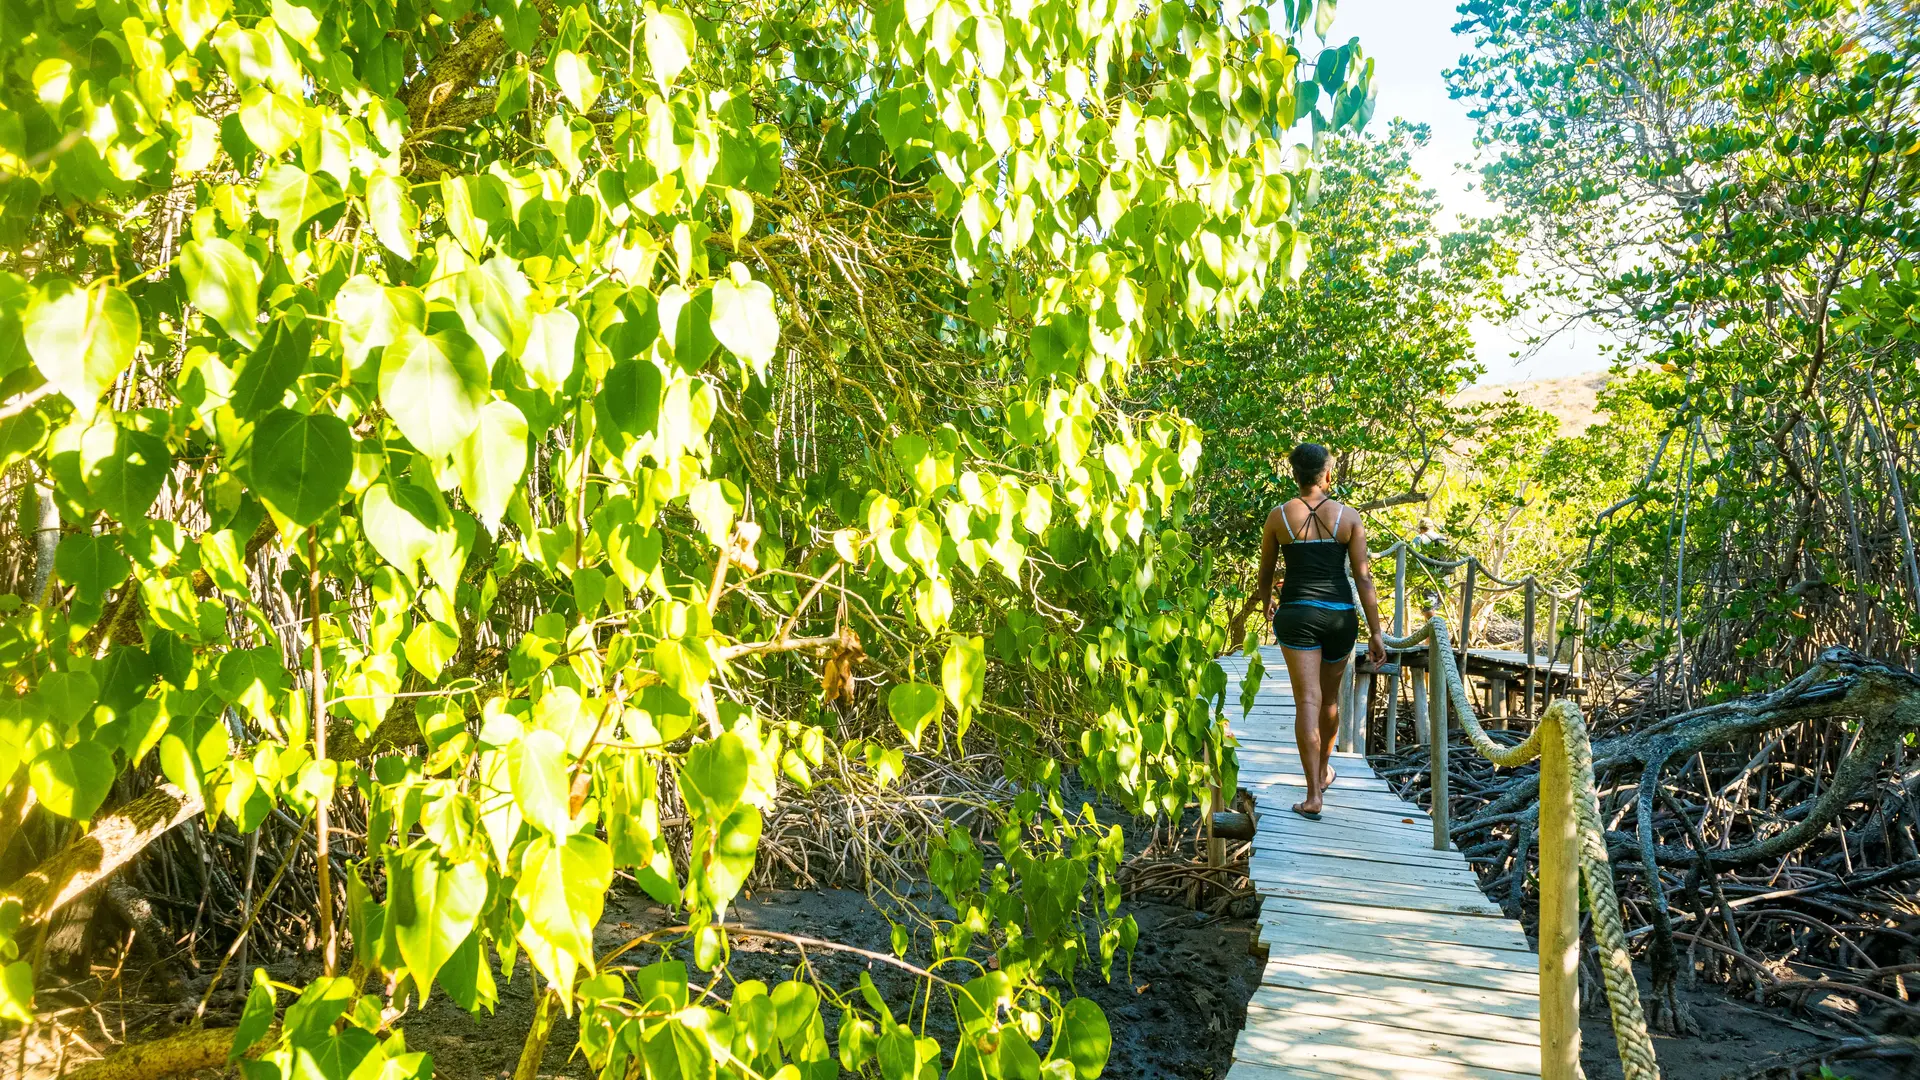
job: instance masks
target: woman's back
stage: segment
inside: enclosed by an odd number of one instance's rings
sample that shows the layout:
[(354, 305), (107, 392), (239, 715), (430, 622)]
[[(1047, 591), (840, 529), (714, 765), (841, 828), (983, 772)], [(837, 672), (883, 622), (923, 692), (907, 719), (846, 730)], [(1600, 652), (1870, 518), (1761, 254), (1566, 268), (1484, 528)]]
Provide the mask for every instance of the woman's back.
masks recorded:
[(1287, 538), (1280, 545), (1285, 570), (1278, 603), (1344, 609), (1353, 607), (1353, 590), (1347, 574), (1348, 549), (1342, 537), (1344, 524), (1349, 532), (1355, 517), (1341, 504), (1325, 499), (1311, 506), (1303, 500), (1291, 500), (1277, 509)]

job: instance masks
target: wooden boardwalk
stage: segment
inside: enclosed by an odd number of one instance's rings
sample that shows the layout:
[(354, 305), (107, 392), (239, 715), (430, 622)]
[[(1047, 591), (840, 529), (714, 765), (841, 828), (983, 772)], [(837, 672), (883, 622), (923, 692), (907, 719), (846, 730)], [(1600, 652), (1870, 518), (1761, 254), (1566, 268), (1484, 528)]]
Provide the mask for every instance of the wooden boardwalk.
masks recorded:
[(1337, 781), (1327, 793), (1323, 820), (1311, 823), (1287, 809), (1306, 794), (1293, 731), (1293, 706), (1279, 649), (1262, 650), (1267, 672), (1252, 713), (1240, 720), (1241, 657), (1226, 658), (1230, 727), (1239, 741), (1240, 783), (1255, 797), (1258, 817), (1249, 874), (1262, 898), (1260, 934), (1270, 956), (1238, 1041), (1228, 1080), (1407, 1077), (1423, 1080), (1513, 1080), (1540, 1075), (1537, 959), (1520, 927), (1489, 902), (1458, 851), (1434, 851), (1430, 818), (1393, 794), (1359, 754), (1335, 754)]

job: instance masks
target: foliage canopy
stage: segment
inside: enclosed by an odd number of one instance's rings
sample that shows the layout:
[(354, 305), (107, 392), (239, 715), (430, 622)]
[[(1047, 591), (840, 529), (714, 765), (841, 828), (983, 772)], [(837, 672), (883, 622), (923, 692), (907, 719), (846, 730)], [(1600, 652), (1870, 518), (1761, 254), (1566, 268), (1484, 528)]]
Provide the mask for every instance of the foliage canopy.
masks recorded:
[[(521, 950), (579, 1023), (581, 1049), (602, 1074), (813, 1076), (870, 1068), (885, 1076), (1099, 1076), (1108, 1036), (1098, 1008), (1050, 988), (1085, 962), (1106, 970), (1135, 933), (1115, 912), (1117, 838), (1059, 803), (1060, 760), (1136, 807), (1176, 808), (1233, 771), (1218, 718), (1222, 631), (1206, 614), (1204, 560), (1182, 522), (1201, 445), (1190, 421), (1115, 404), (1137, 363), (1263, 295), (1274, 267), (1303, 262), (1310, 153), (1283, 141), (1298, 122), (1316, 135), (1366, 121), (1370, 64), (1355, 42), (1301, 52), (1329, 29), (1334, 3), (1120, 5), (940, 0), (705, 4), (113, 0), (86, 7), (7, 5), (0, 23), (0, 441), (24, 544), (0, 641), (0, 784), (53, 819), (95, 820), (116, 791), (252, 831), (277, 807), (315, 821), (326, 975), (301, 988), (255, 980), (235, 1050), (269, 1039), (249, 1075), (424, 1075), (387, 1013), (439, 986), (464, 1008), (488, 1009)], [(722, 1009), (670, 958), (642, 966), (596, 954), (591, 932), (616, 871), (683, 912), (701, 966), (725, 964), (725, 912), (747, 878), (773, 800), (816, 783), (886, 787), (911, 746), (992, 746), (1024, 789), (987, 838), (951, 831), (935, 878), (959, 917), (933, 923), (927, 993), (952, 1000), (964, 1034), (945, 1061), (871, 990), (739, 983)], [(7, 1015), (30, 1017), (31, 942), (62, 898), (14, 884), (1, 922)], [(681, 805), (691, 825), (677, 859), (662, 818)], [(365, 816), (364, 838), (333, 835), (340, 806)], [(825, 1033), (826, 1006), (840, 1011), (836, 1067)]]

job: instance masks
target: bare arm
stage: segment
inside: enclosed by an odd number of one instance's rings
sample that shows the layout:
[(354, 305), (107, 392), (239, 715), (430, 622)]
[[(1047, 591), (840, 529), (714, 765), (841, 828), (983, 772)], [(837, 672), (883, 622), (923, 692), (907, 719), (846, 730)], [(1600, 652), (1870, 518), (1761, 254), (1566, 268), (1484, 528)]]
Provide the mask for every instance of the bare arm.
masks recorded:
[(1278, 559), (1279, 539), (1275, 521), (1276, 516), (1284, 513), (1284, 508), (1275, 508), (1266, 520), (1263, 531), (1258, 579), (1253, 601), (1263, 613), (1269, 611)]
[(1364, 524), (1356, 514), (1353, 530), (1348, 543), (1349, 556), (1355, 584), (1367, 621), (1369, 632), (1369, 656), (1377, 664), (1384, 659), (1384, 651), (1377, 589), (1373, 577)]
[(1276, 509), (1268, 518), (1263, 527), (1259, 572), (1256, 590), (1230, 622), (1229, 633), (1232, 639), (1231, 646), (1237, 648), (1244, 637), (1246, 617), (1257, 607), (1264, 611), (1271, 593), (1278, 552), (1278, 537), (1273, 515), (1282, 512)]

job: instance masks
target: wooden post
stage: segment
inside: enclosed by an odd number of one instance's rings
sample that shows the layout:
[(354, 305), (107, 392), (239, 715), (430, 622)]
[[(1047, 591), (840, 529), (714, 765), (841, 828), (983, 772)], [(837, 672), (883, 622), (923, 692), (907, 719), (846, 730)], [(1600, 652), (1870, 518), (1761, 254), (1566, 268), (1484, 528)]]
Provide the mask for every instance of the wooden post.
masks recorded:
[(1444, 672), (1446, 657), (1437, 634), (1429, 643), (1428, 697), (1430, 734), (1431, 808), (1434, 848), (1445, 852), (1450, 846), (1448, 823), (1447, 729), (1447, 708), (1448, 690)]
[(1569, 665), (1570, 682), (1577, 682), (1584, 674), (1584, 596), (1576, 594), (1571, 629), (1571, 641)]
[[(1213, 828), (1213, 815), (1217, 815), (1225, 809), (1219, 784), (1217, 778), (1210, 785), (1209, 814), (1206, 826), (1209, 867), (1221, 867), (1225, 865), (1226, 846), (1224, 838), (1215, 835)], [(1203, 758), (1212, 772), (1211, 745), (1204, 745), (1203, 750)]]
[(1580, 1075), (1580, 1035), (1578, 1005), (1579, 918), (1579, 880), (1576, 825), (1569, 764), (1557, 714), (1543, 719), (1539, 822), (1539, 972), (1542, 1080), (1573, 1080)]
[[(1395, 572), (1393, 618), (1393, 635), (1399, 637), (1406, 633), (1407, 604), (1405, 595), (1406, 583), (1407, 551), (1403, 542), (1397, 546), (1395, 554)], [(1388, 706), (1384, 746), (1384, 753), (1393, 754), (1397, 749), (1397, 710), (1400, 699), (1400, 674), (1397, 669), (1388, 679)], [(1417, 717), (1415, 727), (1419, 726)]]
[(1525, 697), (1522, 714), (1529, 717), (1535, 715), (1535, 699), (1537, 658), (1535, 654), (1535, 627), (1537, 584), (1531, 574), (1525, 581), (1523, 592), (1523, 622), (1522, 626), (1523, 650), (1526, 657), (1524, 688)]
[(1377, 681), (1377, 677), (1369, 673), (1356, 675), (1353, 697), (1354, 703), (1354, 713), (1355, 751), (1361, 753), (1368, 753), (1370, 711), (1374, 685)]
[(1557, 593), (1550, 592), (1546, 647), (1548, 660), (1542, 697), (1542, 710), (1551, 703), (1553, 691), (1554, 666), (1557, 662), (1559, 641), (1558, 628), (1560, 597)]
[(1430, 731), (1427, 688), (1430, 680), (1426, 678), (1412, 678), (1413, 714), (1414, 718), (1413, 727), (1417, 745), (1427, 745)]
[(1458, 629), (1459, 639), (1457, 643), (1458, 657), (1457, 665), (1464, 686), (1469, 670), (1468, 654), (1472, 623), (1473, 602), (1478, 566), (1477, 560), (1469, 559), (1463, 586), (1462, 596), (1461, 617)]
[(1355, 671), (1357, 656), (1350, 656), (1341, 677), (1339, 696), (1339, 722), (1337, 730), (1335, 748), (1340, 752), (1350, 753), (1355, 752), (1354, 725), (1354, 707), (1356, 676)]
[(1510, 727), (1507, 707), (1509, 691), (1508, 680), (1502, 675), (1494, 675), (1489, 677), (1489, 714), (1498, 721), (1497, 727), (1501, 730), (1506, 730)]

